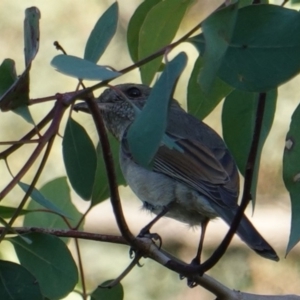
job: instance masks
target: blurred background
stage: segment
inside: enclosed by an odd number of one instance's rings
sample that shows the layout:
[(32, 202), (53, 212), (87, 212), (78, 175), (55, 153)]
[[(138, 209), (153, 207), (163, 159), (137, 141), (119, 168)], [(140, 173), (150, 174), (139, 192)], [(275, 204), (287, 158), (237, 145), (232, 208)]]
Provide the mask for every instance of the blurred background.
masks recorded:
[[(253, 218), (251, 208), (247, 212), (255, 226), (276, 250), (281, 260), (277, 263), (263, 259), (252, 251), (236, 237), (229, 249), (218, 265), (211, 270), (209, 274), (232, 289), (264, 294), (300, 293), (300, 286), (298, 280), (300, 271), (299, 246), (295, 247), (285, 259), (285, 252), (289, 236), (290, 220), (290, 202), (281, 177), (281, 164), (286, 134), (292, 113), (299, 102), (299, 93), (300, 77), (298, 76), (279, 88), (278, 104), (274, 124), (263, 151), (258, 188), (257, 204)], [(59, 73), (50, 65), (51, 59), (59, 53), (52, 44), (57, 40), (69, 54), (82, 57), (88, 36), (99, 17), (114, 1), (108, 0), (71, 0), (49, 1), (27, 0), (18, 1), (0, 0), (0, 59), (10, 58), (15, 60), (18, 75), (24, 70), (23, 45), (23, 28), (24, 12), (27, 7), (36, 6), (41, 10), (40, 28), (41, 34), (40, 49), (31, 69), (31, 98), (43, 97), (74, 90), (77, 84), (76, 80)], [(200, 287), (189, 289), (184, 282), (179, 280), (178, 275), (149, 260), (142, 260), (143, 268), (136, 267), (123, 281), (126, 300), (149, 299), (215, 299), (212, 295)], [(80, 241), (88, 290), (92, 291), (97, 285), (106, 280), (117, 277), (129, 263), (128, 247), (85, 241)], [(201, 230), (192, 229), (181, 223), (165, 218), (154, 227), (154, 231), (161, 235), (166, 250), (188, 262), (194, 257)], [(118, 0), (120, 18), (117, 33), (106, 52), (98, 63), (121, 69), (131, 64), (126, 43), (126, 29), (130, 18), (141, 0)], [(85, 231), (109, 234), (119, 234), (109, 201), (105, 201), (93, 209), (89, 214), (85, 223)], [(141, 203), (128, 188), (120, 187), (126, 218), (133, 232), (137, 233), (153, 217), (141, 209)], [(1, 113), (0, 141), (17, 140), (33, 127), (14, 113)], [(187, 13), (177, 37), (181, 36), (212, 12), (223, 1), (199, 0)], [(61, 138), (57, 137), (50, 159), (38, 184), (38, 188), (50, 180), (65, 174), (61, 150)], [(175, 97), (185, 106), (187, 81), (198, 52), (187, 42), (174, 51), (174, 55), (182, 49), (189, 53), (189, 63), (177, 86)], [(204, 256), (208, 256), (216, 247), (226, 232), (227, 226), (220, 220), (215, 220), (209, 224), (206, 236)], [(32, 151), (33, 147), (29, 145), (9, 158), (9, 164), (14, 174), (22, 166)], [(73, 113), (73, 117), (84, 125), (93, 140), (97, 143), (97, 136), (92, 119), (87, 115)], [(30, 108), (36, 123), (53, 107), (52, 103), (44, 103)], [(220, 118), (221, 104), (205, 121), (221, 134)], [(16, 187), (2, 203), (13, 207), (19, 203), (22, 192)], [(2, 259), (16, 260), (13, 249), (9, 243), (5, 242), (1, 244), (0, 253)], [(112, 84), (141, 81), (138, 72), (134, 71), (112, 82)], [(10, 178), (4, 162), (0, 160), (0, 189), (4, 188)], [(87, 209), (88, 204), (73, 194), (73, 201), (82, 213)], [(73, 293), (64, 299), (73, 300), (81, 299), (77, 294)], [(25, 183), (32, 179), (32, 173), (25, 176)], [(64, 133), (64, 121), (59, 133)], [(74, 246), (71, 241), (70, 248), (74, 252)], [(86, 85), (94, 84), (87, 81)], [(21, 219), (17, 225), (22, 225)], [(281, 4), (281, 0), (274, 3)]]

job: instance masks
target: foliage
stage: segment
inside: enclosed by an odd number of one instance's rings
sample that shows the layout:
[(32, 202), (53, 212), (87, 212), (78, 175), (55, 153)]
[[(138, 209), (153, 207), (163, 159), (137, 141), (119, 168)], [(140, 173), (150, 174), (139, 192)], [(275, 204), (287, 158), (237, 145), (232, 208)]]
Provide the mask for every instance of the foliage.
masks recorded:
[[(21, 116), (32, 125), (32, 130), (0, 153), (0, 158), (6, 162), (8, 157), (14, 153), (21, 153), (22, 146), (29, 141), (37, 143), (31, 157), (0, 193), (1, 200), (18, 184), (25, 193), (18, 207), (0, 206), (0, 220), (3, 225), (0, 240), (5, 239), (13, 245), (20, 264), (0, 260), (0, 299), (59, 299), (73, 291), (79, 276), (84, 287), (84, 275), (82, 268), (77, 268), (67, 245), (68, 240), (55, 237), (82, 237), (81, 232), (86, 217), (92, 207), (108, 198), (114, 191), (114, 180), (109, 174), (109, 161), (103, 157), (113, 157), (117, 162), (118, 144), (110, 136), (111, 152), (107, 153), (101, 145), (105, 144), (105, 135), (96, 149), (84, 127), (69, 116), (66, 124), (62, 142), (62, 151), (67, 177), (55, 178), (38, 189), (37, 182), (53, 146), (53, 140), (58, 134), (64, 114), (77, 99), (85, 99), (88, 104), (93, 91), (108, 84), (112, 80), (134, 69), (139, 68), (142, 83), (150, 85), (159, 73), (159, 79), (155, 82), (149, 101), (129, 130), (128, 136), (131, 152), (141, 164), (148, 167), (160, 143), (172, 143), (164, 137), (169, 100), (175, 85), (186, 64), (187, 54), (181, 53), (171, 60), (169, 53), (184, 41), (193, 44), (199, 53), (189, 80), (187, 95), (188, 111), (200, 118), (204, 118), (225, 98), (222, 113), (223, 136), (235, 159), (241, 174), (247, 178), (248, 164), (255, 134), (258, 134), (257, 152), (255, 157), (251, 185), (251, 196), (255, 199), (261, 152), (272, 125), (277, 102), (277, 88), (300, 72), (300, 14), (295, 10), (268, 4), (252, 5), (251, 1), (228, 1), (176, 42), (173, 41), (187, 10), (194, 4), (191, 0), (146, 0), (137, 7), (128, 25), (127, 42), (133, 65), (118, 71), (113, 66), (97, 65), (98, 60), (109, 48), (109, 43), (117, 32), (118, 16), (118, 2), (113, 3), (100, 17), (87, 40), (83, 58), (62, 54), (55, 56), (52, 60), (51, 65), (60, 72), (79, 79), (83, 89), (52, 96), (53, 107), (38, 124), (34, 123), (28, 105), (43, 103), (43, 98), (38, 101), (31, 101), (29, 88), (31, 64), (38, 52), (40, 36), (39, 22), (40, 14), (38, 8), (33, 7), (26, 9), (24, 26), (25, 60), (25, 70), (17, 77), (15, 63), (11, 58), (4, 59), (0, 67), (0, 107), (2, 112), (13, 111)], [(283, 168), (283, 177), (292, 202), (292, 223), (287, 253), (300, 241), (299, 228), (299, 179), (299, 106), (293, 115), (284, 151)], [(89, 296), (93, 299), (123, 299), (123, 289), (119, 282), (110, 290), (97, 289), (88, 294), (84, 288), (80, 292), (84, 300)], [(89, 206), (85, 213), (79, 212), (72, 203), (69, 184), (81, 199), (88, 202)], [(48, 229), (41, 232), (19, 231), (13, 227), (15, 220), (25, 214), (24, 225)], [(117, 166), (111, 173), (116, 175), (116, 185), (126, 185), (120, 170)], [(34, 173), (34, 179), (27, 185), (22, 179), (27, 172)], [(102, 81), (86, 89), (82, 80)], [(264, 111), (258, 111), (262, 93), (266, 96)], [(32, 165), (39, 157), (43, 157), (37, 171), (32, 171)], [(256, 132), (256, 121), (260, 113), (262, 117), (261, 131)], [(76, 248), (80, 261), (80, 247)], [(126, 244), (125, 239), (118, 242)]]

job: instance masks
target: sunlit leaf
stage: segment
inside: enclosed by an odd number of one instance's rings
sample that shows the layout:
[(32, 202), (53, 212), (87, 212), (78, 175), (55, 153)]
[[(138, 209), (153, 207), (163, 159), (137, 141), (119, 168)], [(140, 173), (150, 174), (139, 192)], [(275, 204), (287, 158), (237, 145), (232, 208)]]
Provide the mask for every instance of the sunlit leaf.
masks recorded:
[[(187, 9), (193, 0), (166, 0), (158, 3), (150, 9), (144, 19), (143, 23), (140, 28), (139, 33), (138, 56), (139, 60), (146, 57), (165, 46), (166, 46), (173, 40)], [(141, 74), (142, 82), (149, 85), (152, 81), (161, 64), (162, 56), (146, 64), (141, 67)]]
[(41, 16), (39, 9), (36, 7), (30, 7), (25, 10), (24, 31), (24, 42), (25, 46), (24, 50), (25, 56), (25, 63), (26, 67), (30, 65), (32, 61), (35, 57), (38, 51), (39, 47), (40, 34), (39, 25), (39, 20)]
[(60, 72), (69, 76), (82, 79), (93, 80), (105, 80), (112, 79), (121, 75), (122, 74), (115, 71), (112, 71), (105, 67), (97, 65), (90, 61), (73, 56), (69, 55), (65, 55), (61, 54), (56, 56), (52, 59), (51, 64)]
[(131, 57), (134, 62), (138, 61), (139, 57), (138, 58), (139, 38), (140, 29), (148, 13), (155, 5), (161, 1), (162, 0), (146, 0), (141, 3), (136, 10), (132, 16), (129, 22), (127, 30), (127, 43), (129, 51)]
[(100, 17), (92, 31), (89, 37), (85, 48), (84, 59), (88, 60), (95, 63), (97, 62), (105, 50), (114, 35), (116, 31), (118, 19), (118, 4), (119, 3), (115, 2), (108, 8), (104, 14)]

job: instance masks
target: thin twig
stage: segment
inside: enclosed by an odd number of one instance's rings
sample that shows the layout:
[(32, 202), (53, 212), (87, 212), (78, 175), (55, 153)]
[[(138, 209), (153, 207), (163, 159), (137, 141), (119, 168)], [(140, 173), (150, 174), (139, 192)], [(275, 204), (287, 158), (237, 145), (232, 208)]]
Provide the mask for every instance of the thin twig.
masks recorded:
[(253, 178), (254, 168), (256, 160), (260, 137), (262, 128), (264, 112), (265, 111), (266, 93), (260, 93), (258, 99), (258, 103), (256, 113), (255, 125), (253, 135), (251, 146), (246, 165), (244, 185), (242, 200), (240, 206), (230, 227), (230, 228), (225, 237), (219, 246), (209, 259), (202, 264), (203, 272), (207, 271), (213, 267), (225, 253), (237, 229), (251, 198), (251, 189)]

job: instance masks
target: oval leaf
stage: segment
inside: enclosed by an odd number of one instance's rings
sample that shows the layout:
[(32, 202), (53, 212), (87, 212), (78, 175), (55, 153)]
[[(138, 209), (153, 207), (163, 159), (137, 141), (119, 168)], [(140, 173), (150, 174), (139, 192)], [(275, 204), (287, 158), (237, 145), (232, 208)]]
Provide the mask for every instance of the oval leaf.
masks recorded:
[[(106, 299), (113, 300), (122, 300), (124, 297), (124, 292), (123, 287), (121, 283), (119, 283), (112, 288), (105, 288), (106, 285), (110, 283), (113, 280), (108, 280), (104, 282), (103, 282), (97, 289), (92, 292), (91, 296), (91, 300), (102, 300)], [(103, 286), (104, 286), (104, 287), (100, 287)]]
[(187, 61), (187, 57), (185, 53), (179, 53), (174, 59), (167, 64), (165, 69), (153, 88), (149, 97), (143, 109), (136, 117), (133, 123), (130, 127), (127, 135), (129, 148), (136, 162), (141, 165), (148, 168), (158, 148), (164, 134), (166, 128), (169, 103), (173, 93), (175, 84), (185, 66)]
[(84, 200), (89, 200), (92, 194), (93, 185), (95, 174), (97, 162), (96, 152), (93, 144), (91, 140), (83, 127), (74, 120), (70, 118), (67, 123), (63, 139), (62, 147), (63, 153), (63, 157), (66, 170), (69, 179), (72, 186), (78, 195), (80, 195)]
[(13, 245), (21, 265), (23, 266), (33, 274), (40, 286), (42, 292), (44, 296), (50, 299), (59, 299), (65, 296), (73, 290), (78, 280), (78, 273), (76, 265), (72, 256), (69, 250), (63, 241), (57, 237), (46, 234), (38, 233), (31, 233), (23, 235), (28, 238), (33, 242), (31, 244), (27, 244), (19, 237), (14, 237), (8, 239)]
[(262, 5), (247, 6), (239, 10), (236, 23), (235, 28), (230, 45), (227, 50), (223, 63), (218, 73), (221, 79), (238, 89), (254, 92), (263, 92), (277, 87), (299, 73), (300, 69), (300, 56), (298, 55), (300, 47), (300, 15), (297, 11), (274, 5)]
[[(98, 145), (97, 150), (97, 166), (95, 178), (92, 195), (92, 206), (94, 206), (106, 199), (110, 196), (108, 182), (105, 165), (102, 154), (102, 151), (100, 145)], [(119, 156), (119, 149), (120, 145), (118, 141), (110, 134), (108, 134), (109, 142), (112, 155), (115, 162), (118, 162)], [(121, 171), (119, 162), (115, 164), (115, 172), (118, 185), (126, 185), (126, 182)]]
[(299, 183), (300, 179), (300, 169), (299, 165), (300, 151), (300, 106), (299, 104), (292, 116), (292, 120), (290, 126), (289, 132), (287, 134), (286, 139), (286, 143), (284, 151), (283, 160), (283, 177), (285, 185), (290, 195), (292, 209), (291, 228), (289, 240), (286, 252), (288, 253), (300, 240), (300, 230), (299, 232), (300, 224), (300, 187)]
[(200, 74), (199, 78), (199, 82), (201, 87), (205, 93), (208, 93), (211, 89), (223, 60), (233, 33), (237, 15), (238, 3), (235, 3), (217, 11), (207, 18), (202, 24), (202, 28), (204, 36), (206, 43), (205, 47), (203, 68)]
[(52, 59), (51, 64), (60, 72), (69, 76), (82, 79), (93, 80), (106, 80), (116, 78), (122, 74), (115, 71), (112, 71), (105, 67), (97, 65), (87, 60), (82, 59), (78, 57), (67, 55), (62, 54), (56, 56)]
[[(189, 6), (194, 0), (166, 0), (160, 2), (149, 10), (139, 31), (138, 60), (144, 58), (165, 46), (166, 46), (173, 40), (186, 11)], [(152, 81), (161, 64), (162, 57), (155, 59), (141, 67), (141, 74), (142, 82), (149, 85)]]
[[(235, 90), (225, 99), (223, 107), (222, 115), (223, 137), (231, 153), (234, 157), (238, 167), (242, 175), (245, 175), (246, 166), (251, 145), (253, 137), (259, 95), (256, 93), (251, 93)], [(276, 108), (277, 91), (274, 90), (267, 93), (266, 103), (262, 127), (255, 165), (251, 191), (252, 198), (254, 204), (255, 198), (261, 152), (266, 139), (272, 126), (274, 116)]]
[(145, 1), (141, 3), (135, 11), (129, 22), (127, 30), (127, 43), (130, 55), (133, 61), (135, 62), (139, 61), (138, 60), (139, 35), (140, 29), (148, 13), (155, 5), (161, 1), (162, 0), (154, 0), (150, 1)]
[(208, 93), (204, 93), (198, 81), (198, 77), (201, 69), (203, 65), (203, 59), (199, 56), (195, 63), (192, 73), (189, 80), (188, 87), (188, 95), (187, 99), (188, 111), (199, 119), (203, 119), (218, 105), (220, 101), (230, 93), (234, 89), (228, 85), (220, 79), (216, 78), (211, 89)]
[(116, 31), (118, 19), (118, 3), (116, 2), (110, 6), (104, 14), (100, 17), (92, 31), (89, 37), (85, 48), (84, 59), (88, 60), (95, 63), (97, 62), (105, 50), (114, 35)]
[[(43, 197), (61, 209), (69, 218), (68, 222), (70, 223), (72, 227), (75, 227), (82, 215), (77, 209), (72, 202), (70, 194), (70, 189), (67, 182), (66, 177), (61, 177), (53, 180), (47, 183), (40, 188), (40, 192)], [(33, 226), (47, 228), (69, 228), (62, 218), (56, 214), (52, 214), (45, 212), (34, 212), (36, 213), (29, 214), (25, 216), (23, 225), (27, 227), (31, 227)], [(41, 205), (34, 201), (30, 201), (28, 208), (31, 212), (32, 211), (43, 208)]]
[(32, 61), (35, 57), (38, 51), (39, 47), (40, 34), (39, 27), (39, 20), (41, 16), (39, 9), (36, 7), (30, 7), (25, 10), (24, 31), (24, 42), (25, 46), (24, 50), (25, 56), (25, 61), (26, 67), (30, 65)]
[[(45, 198), (43, 194), (35, 188), (34, 188), (31, 194), (30, 195), (32, 199), (43, 207), (47, 209), (48, 209), (68, 218), (68, 217), (65, 213), (49, 200), (46, 198)], [(27, 184), (22, 182), (19, 182), (18, 184), (22, 189), (25, 193), (27, 192), (30, 187), (31, 186)]]
[(12, 262), (0, 260), (0, 299), (6, 299), (19, 300), (28, 299), (43, 300), (44, 298), (40, 290), (39, 284), (36, 282), (36, 278), (25, 268), (18, 264)]

